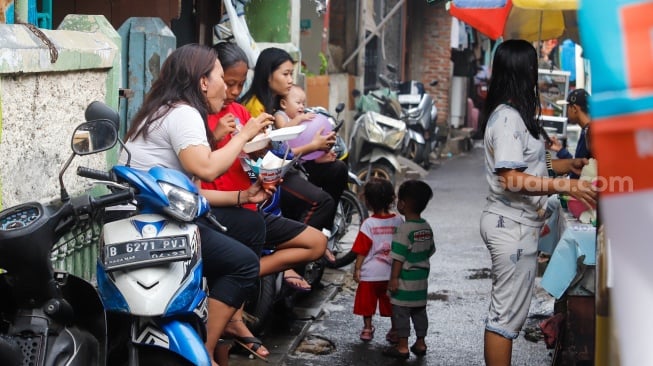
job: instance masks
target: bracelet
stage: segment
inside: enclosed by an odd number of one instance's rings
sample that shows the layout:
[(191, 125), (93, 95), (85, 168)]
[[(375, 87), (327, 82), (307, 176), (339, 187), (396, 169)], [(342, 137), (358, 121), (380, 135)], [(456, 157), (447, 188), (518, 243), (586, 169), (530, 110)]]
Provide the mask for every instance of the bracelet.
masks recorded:
[(546, 165), (549, 177), (556, 177), (556, 175), (557, 175), (553, 169), (552, 160), (551, 155), (549, 151), (546, 151), (545, 153), (546, 161)]
[(239, 207), (241, 207), (240, 199), (241, 193), (243, 191), (239, 190), (237, 196), (237, 202), (236, 206)]

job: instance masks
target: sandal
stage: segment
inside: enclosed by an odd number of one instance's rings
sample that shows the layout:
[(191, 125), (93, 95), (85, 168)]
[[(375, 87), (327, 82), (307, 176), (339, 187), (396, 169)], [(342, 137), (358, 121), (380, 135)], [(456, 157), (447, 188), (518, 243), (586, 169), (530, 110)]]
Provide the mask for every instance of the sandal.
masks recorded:
[(421, 357), (425, 356), (427, 352), (427, 348), (422, 349), (418, 349), (414, 343), (410, 348), (410, 351), (416, 355), (416, 356)]
[(381, 353), (385, 356), (400, 359), (407, 359), (410, 357), (410, 353), (408, 352), (403, 353), (403, 352), (398, 351), (398, 349), (394, 347), (393, 347), (386, 349)]
[(253, 336), (251, 337), (246, 337), (234, 336), (234, 342), (240, 345), (244, 349), (253, 355), (264, 361), (268, 362), (267, 356), (263, 356), (257, 352), (263, 346), (262, 341), (258, 338)]
[(302, 277), (297, 274), (293, 271), (296, 275), (287, 275), (286, 273), (292, 270), (287, 270), (284, 272), (283, 279), (286, 285), (296, 291), (301, 292), (310, 292), (311, 288), (310, 284)]
[(360, 339), (364, 341), (371, 341), (373, 338), (375, 330), (375, 327), (373, 326), (370, 328), (363, 328), (360, 334)]
[[(234, 343), (238, 344), (241, 348), (255, 356), (267, 362), (267, 358), (270, 353), (263, 345), (261, 340), (253, 335), (249, 336), (240, 336), (235, 334), (231, 331), (225, 331), (223, 338), (232, 339)], [(244, 325), (244, 319), (230, 319), (229, 322), (243, 322)], [(245, 313), (242, 315), (245, 316)], [(248, 329), (248, 333), (250, 333)]]

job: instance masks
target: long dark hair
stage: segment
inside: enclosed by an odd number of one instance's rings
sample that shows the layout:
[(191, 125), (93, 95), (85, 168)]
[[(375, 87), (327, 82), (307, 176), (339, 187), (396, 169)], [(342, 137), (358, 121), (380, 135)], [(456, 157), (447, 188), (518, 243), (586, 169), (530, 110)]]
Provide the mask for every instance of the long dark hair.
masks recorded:
[(244, 51), (237, 44), (230, 42), (223, 42), (216, 43), (212, 48), (217, 52), (219, 60), (222, 66), (225, 71), (231, 67), (239, 62), (244, 62), (246, 65), (248, 62), (248, 58)]
[(263, 50), (258, 57), (254, 70), (254, 76), (250, 88), (246, 93), (241, 100), (242, 104), (246, 103), (255, 96), (256, 96), (263, 105), (267, 113), (273, 114), (277, 103), (277, 96), (270, 88), (269, 83), (269, 79), (273, 72), (278, 69), (280, 65), (288, 61), (295, 63), (290, 54), (284, 50), (279, 48), (271, 47)]
[(535, 138), (539, 139), (541, 132), (541, 128), (539, 120), (540, 109), (539, 100), (539, 93), (537, 89), (538, 71), (538, 63), (536, 50), (530, 43), (524, 40), (506, 40), (497, 47), (492, 66), (492, 72), (480, 131), (484, 133), (491, 114), (499, 104), (509, 104), (518, 111), (530, 134)]
[(206, 97), (200, 86), (200, 80), (203, 76), (208, 77), (215, 66), (215, 62), (217, 58), (216, 52), (211, 47), (195, 44), (188, 44), (174, 50), (163, 63), (158, 78), (154, 81), (150, 90), (145, 97), (142, 105), (132, 120), (132, 124), (126, 135), (125, 140), (133, 139), (141, 134), (145, 140), (152, 125), (163, 117), (174, 107), (180, 104), (186, 104), (198, 110), (203, 119), (209, 143), (213, 140), (213, 134), (208, 130), (207, 119), (209, 107)]

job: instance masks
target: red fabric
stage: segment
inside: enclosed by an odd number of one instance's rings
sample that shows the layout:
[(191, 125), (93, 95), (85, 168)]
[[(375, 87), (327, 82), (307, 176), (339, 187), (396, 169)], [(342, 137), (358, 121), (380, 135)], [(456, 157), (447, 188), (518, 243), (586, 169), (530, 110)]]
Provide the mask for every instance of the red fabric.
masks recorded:
[(508, 0), (505, 6), (498, 8), (465, 8), (457, 7), (453, 1), (450, 4), (449, 13), (453, 16), (494, 40), (502, 36), (504, 31), (505, 27), (512, 5), (512, 1)]
[(354, 301), (354, 306), (353, 313), (357, 315), (366, 316), (373, 316), (376, 312), (378, 301), (379, 312), (380, 316), (387, 317), (392, 316), (392, 306), (389, 298), (387, 294), (387, 289), (388, 281), (375, 281), (371, 282), (365, 281), (361, 281), (358, 285)]
[(368, 254), (372, 246), (372, 240), (368, 236), (361, 232), (359, 232), (351, 249), (354, 253), (365, 256)]
[[(202, 189), (210, 189), (224, 191), (229, 191), (246, 190), (252, 185), (248, 175), (241, 166), (240, 159), (236, 159), (228, 170), (212, 182), (201, 182)], [(224, 107), (218, 114), (212, 114), (208, 116), (208, 126), (212, 131), (218, 125), (220, 118), (229, 113), (231, 113), (240, 120), (241, 124), (245, 125), (250, 118), (249, 112), (240, 104), (233, 102)], [(215, 148), (218, 149), (226, 145), (230, 140), (232, 136), (229, 134), (216, 144)], [(256, 204), (245, 204), (243, 207), (256, 211)]]
[[(359, 232), (356, 238), (354, 243), (353, 243), (351, 251), (355, 253), (360, 255), (367, 256), (371, 248), (373, 243), (371, 238), (369, 238), (365, 233)], [(396, 216), (393, 214), (381, 215), (379, 214), (374, 214), (370, 217), (381, 218), (381, 219)]]
[(547, 349), (551, 349), (555, 347), (557, 338), (558, 338), (562, 325), (565, 319), (564, 314), (558, 313), (540, 322), (539, 326), (542, 331)]

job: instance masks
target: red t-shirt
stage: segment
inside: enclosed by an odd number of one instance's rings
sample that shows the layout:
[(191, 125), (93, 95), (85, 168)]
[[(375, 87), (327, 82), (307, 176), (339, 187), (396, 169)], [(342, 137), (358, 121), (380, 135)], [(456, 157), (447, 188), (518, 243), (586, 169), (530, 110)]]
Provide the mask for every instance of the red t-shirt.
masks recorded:
[[(246, 190), (252, 185), (249, 177), (243, 169), (241, 165), (240, 159), (236, 159), (227, 171), (212, 182), (201, 182), (202, 189), (210, 189), (224, 191), (229, 191)], [(241, 105), (235, 102), (233, 102), (224, 107), (218, 114), (212, 114), (208, 116), (208, 125), (211, 130), (215, 129), (221, 117), (231, 112), (235, 117), (239, 119), (241, 124), (245, 125), (250, 118), (249, 112)], [(216, 149), (223, 148), (230, 140), (233, 135), (229, 134), (216, 144)], [(246, 204), (242, 206), (255, 211), (257, 209), (255, 204)]]

